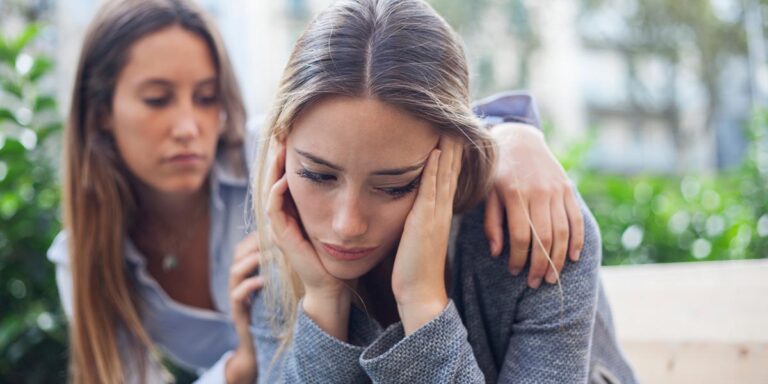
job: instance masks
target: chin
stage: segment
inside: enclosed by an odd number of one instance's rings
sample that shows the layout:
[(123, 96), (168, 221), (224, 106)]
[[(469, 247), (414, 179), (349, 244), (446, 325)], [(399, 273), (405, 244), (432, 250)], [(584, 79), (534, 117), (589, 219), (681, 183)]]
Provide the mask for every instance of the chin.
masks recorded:
[(354, 280), (368, 273), (377, 263), (370, 260), (361, 260), (349, 262), (347, 261), (339, 261), (324, 255), (321, 258), (321, 262), (328, 273), (334, 277), (341, 280)]
[(202, 188), (207, 187), (206, 182), (205, 184), (206, 178), (204, 177), (187, 177), (183, 178), (180, 178), (169, 183), (163, 186), (162, 190), (167, 193), (174, 194), (186, 195), (193, 194), (199, 192)]

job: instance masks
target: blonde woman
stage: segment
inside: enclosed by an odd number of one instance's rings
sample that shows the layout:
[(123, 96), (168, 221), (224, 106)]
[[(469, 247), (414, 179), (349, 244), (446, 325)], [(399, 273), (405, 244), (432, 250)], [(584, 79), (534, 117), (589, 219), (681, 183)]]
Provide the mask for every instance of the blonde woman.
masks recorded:
[[(267, 277), (265, 291), (254, 304), (254, 317), (262, 382), (429, 383), (635, 383), (635, 378), (615, 342), (608, 308), (599, 292), (600, 239), (597, 225), (586, 210), (585, 241), (580, 262), (565, 265), (558, 285), (532, 290), (524, 277), (510, 278), (503, 259), (493, 259), (482, 229), (488, 213), (480, 203), (490, 189), (498, 156), (494, 143), (469, 108), (467, 64), (457, 36), (429, 5), (419, 0), (343, 0), (321, 13), (301, 35), (291, 56), (263, 139), (255, 209), (264, 246), (262, 270)], [(515, 206), (529, 216), (526, 206)]]
[[(65, 228), (49, 249), (49, 258), (56, 264), (59, 293), (70, 323), (70, 361), (74, 383), (112, 383), (165, 380), (151, 352), (159, 351), (178, 365), (201, 374), (199, 382), (251, 382), (256, 374), (255, 349), (247, 326), (235, 327), (233, 320), (249, 316), (240, 301), (230, 302), (228, 292), (231, 286), (246, 297), (261, 286), (260, 278), (247, 278), (258, 263), (246, 257), (254, 251), (253, 240), (246, 237), (246, 199), (248, 187), (248, 138), (244, 132), (245, 110), (232, 68), (216, 28), (194, 4), (185, 0), (124, 0), (105, 2), (87, 30), (77, 70), (65, 138), (63, 205)], [(506, 126), (498, 127), (510, 160), (528, 164), (538, 172), (515, 185), (513, 174), (499, 174), (499, 194), (532, 201), (530, 190), (549, 185), (560, 186), (566, 184), (559, 165), (552, 160), (538, 132), (528, 126)], [(580, 215), (566, 212), (562, 188), (544, 195), (554, 201), (551, 210), (578, 223)], [(555, 238), (553, 248), (564, 258), (570, 235), (576, 238), (571, 247), (577, 250), (581, 238), (576, 224), (571, 232)], [(493, 115), (499, 111), (484, 111), (487, 106), (525, 106), (529, 98), (516, 95), (512, 104), (505, 98), (481, 105), (478, 111)], [(547, 264), (535, 261), (545, 268), (530, 275), (534, 283), (545, 275)], [(528, 243), (520, 244), (522, 259), (511, 263), (513, 267), (525, 262)], [(536, 155), (526, 156), (510, 148), (523, 147)], [(499, 238), (501, 225), (488, 225)], [(233, 259), (249, 260), (234, 267)]]

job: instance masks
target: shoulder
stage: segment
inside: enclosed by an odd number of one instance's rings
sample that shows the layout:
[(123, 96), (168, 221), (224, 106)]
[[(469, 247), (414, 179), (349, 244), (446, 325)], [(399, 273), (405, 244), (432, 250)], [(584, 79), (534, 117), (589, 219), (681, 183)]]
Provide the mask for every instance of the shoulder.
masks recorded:
[(64, 266), (69, 264), (68, 234), (65, 230), (61, 230), (56, 236), (48, 249), (47, 254), (48, 259), (55, 264)]
[[(461, 217), (458, 231), (454, 243), (458, 260), (465, 267), (482, 273), (484, 278), (495, 276), (511, 279), (506, 267), (508, 262), (510, 248), (509, 233), (506, 224), (503, 230), (504, 238), (504, 245), (501, 254), (498, 258), (491, 257), (484, 229), (485, 204), (481, 203)], [(580, 196), (577, 196), (581, 206), (581, 211), (584, 218), (584, 245), (579, 262), (566, 262), (564, 273), (583, 275), (597, 274), (602, 258), (602, 247), (600, 231), (597, 222), (589, 209)], [(525, 269), (520, 276), (527, 276), (527, 264)]]

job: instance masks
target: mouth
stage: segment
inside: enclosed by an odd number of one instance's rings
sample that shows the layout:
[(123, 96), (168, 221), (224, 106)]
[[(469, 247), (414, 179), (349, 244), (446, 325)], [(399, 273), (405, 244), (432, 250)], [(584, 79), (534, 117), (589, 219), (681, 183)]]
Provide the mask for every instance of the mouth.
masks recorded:
[(195, 165), (203, 160), (203, 156), (198, 154), (192, 153), (180, 153), (182, 154), (177, 154), (166, 158), (166, 161), (173, 164), (182, 165)]
[(379, 247), (359, 248), (347, 248), (339, 246), (329, 244), (325, 243), (321, 243), (324, 250), (327, 254), (336, 259), (344, 261), (351, 261), (358, 260), (364, 258), (369, 255)]

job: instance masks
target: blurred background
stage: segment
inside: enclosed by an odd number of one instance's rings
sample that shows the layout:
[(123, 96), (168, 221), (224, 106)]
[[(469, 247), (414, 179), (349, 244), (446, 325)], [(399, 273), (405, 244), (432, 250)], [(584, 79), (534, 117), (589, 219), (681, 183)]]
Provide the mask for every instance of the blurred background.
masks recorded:
[[(544, 122), (547, 139), (590, 205), (602, 229), (605, 263), (605, 272), (609, 295), (615, 308), (619, 335), (645, 382), (719, 382), (721, 376), (743, 382), (768, 383), (768, 332), (762, 329), (768, 316), (768, 301), (760, 296), (768, 289), (767, 261), (739, 261), (768, 258), (768, 62), (766, 56), (766, 0), (430, 0), (432, 4), (463, 37), (471, 65), (474, 99), (508, 89), (528, 90), (536, 97)], [(101, 0), (0, 0), (0, 382), (61, 382), (66, 376), (66, 323), (58, 301), (52, 265), (45, 258), (45, 251), (60, 227), (58, 172), (62, 129), (82, 36)], [(218, 20), (253, 117), (267, 109), (292, 46), (311, 16), (331, 2), (327, 0), (199, 1)], [(656, 326), (642, 319), (648, 316), (665, 321)], [(709, 362), (727, 364), (728, 369), (713, 369)], [(708, 355), (684, 359), (703, 348)], [(658, 310), (665, 299), (671, 310)], [(698, 264), (648, 265), (687, 262)]]

